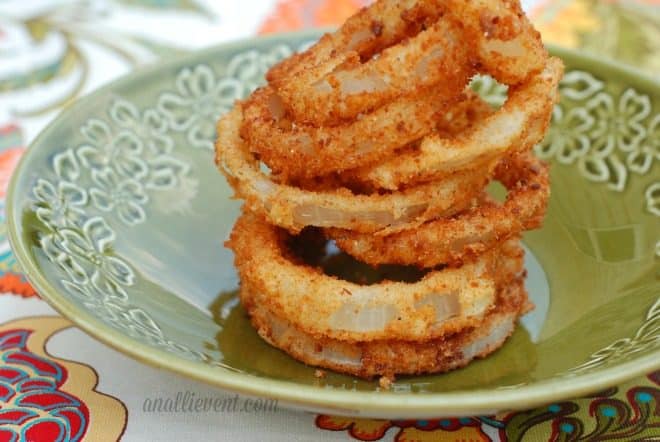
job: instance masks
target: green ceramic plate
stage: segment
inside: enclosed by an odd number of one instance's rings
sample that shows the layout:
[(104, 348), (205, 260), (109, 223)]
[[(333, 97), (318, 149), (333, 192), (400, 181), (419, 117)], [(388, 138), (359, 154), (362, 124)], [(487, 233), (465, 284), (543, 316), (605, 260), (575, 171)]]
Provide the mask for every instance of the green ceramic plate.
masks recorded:
[[(377, 384), (330, 373), (325, 379), (314, 378), (314, 371), (261, 341), (248, 323), (233, 291), (238, 286), (230, 252), (222, 247), (237, 214), (239, 202), (230, 199), (231, 191), (213, 164), (211, 151), (216, 117), (259, 84), (267, 67), (319, 35), (308, 33), (249, 40), (213, 48), (132, 74), (77, 102), (44, 131), (27, 152), (12, 181), (8, 199), (10, 237), (18, 259), (41, 295), (65, 316), (103, 342), (142, 361), (222, 387), (251, 395), (278, 398), (282, 405), (327, 413), (403, 418), (490, 413), (497, 410), (525, 408), (591, 392), (660, 367), (660, 285), (659, 281), (660, 227), (660, 85), (628, 69), (575, 53), (554, 49), (566, 61), (567, 73), (561, 86), (562, 98), (546, 141), (537, 147), (537, 154), (553, 162), (553, 195), (544, 229), (525, 236), (530, 274), (528, 285), (538, 308), (502, 349), (491, 357), (446, 375), (400, 378), (388, 392), (380, 391)], [(485, 79), (475, 86), (491, 100), (500, 101), (503, 90)]]

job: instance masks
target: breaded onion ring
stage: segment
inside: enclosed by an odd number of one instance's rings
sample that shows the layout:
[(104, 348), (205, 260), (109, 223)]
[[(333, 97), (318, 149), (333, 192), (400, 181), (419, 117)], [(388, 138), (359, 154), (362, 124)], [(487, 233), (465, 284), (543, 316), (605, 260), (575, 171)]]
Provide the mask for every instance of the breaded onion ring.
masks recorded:
[[(346, 119), (352, 119), (389, 101), (415, 92), (429, 85), (439, 85), (450, 98), (453, 84), (467, 79), (472, 71), (471, 65), (478, 63), (497, 79), (507, 84), (517, 84), (526, 79), (528, 75), (541, 67), (546, 54), (538, 34), (528, 22), (518, 2), (495, 0), (423, 0), (398, 4), (395, 0), (377, 2), (350, 20), (334, 34), (326, 37), (290, 62), (282, 63), (286, 67), (296, 66), (289, 72), (278, 66), (269, 77), (296, 122), (320, 125), (332, 125)], [(408, 14), (415, 14), (415, 23), (427, 26), (417, 34), (406, 30)], [(388, 31), (385, 37), (379, 37), (385, 27)], [(396, 22), (395, 12), (399, 12), (400, 22)], [(453, 88), (453, 95), (463, 88)], [(381, 25), (381, 19), (385, 19), (387, 25)], [(402, 63), (407, 69), (399, 69)]]
[(244, 213), (237, 221), (226, 246), (233, 250), (241, 282), (252, 288), (256, 302), (314, 336), (321, 336), (353, 342), (392, 338), (411, 340), (424, 340), (455, 332), (478, 323), (493, 305), (497, 288), (504, 279), (509, 280), (515, 276), (502, 271), (505, 262), (511, 261), (521, 266), (521, 253), (516, 241), (504, 244), (501, 248), (457, 269), (433, 270), (416, 283), (385, 281), (371, 285), (360, 285), (324, 274), (320, 269), (306, 265), (293, 255), (286, 241), (291, 237), (283, 230), (270, 225), (255, 214)]
[(557, 87), (563, 73), (563, 65), (560, 59), (550, 57), (543, 71), (535, 75), (526, 83), (509, 89), (509, 97), (503, 107), (493, 114), (473, 123), (468, 129), (449, 136), (440, 132), (425, 137), (418, 148), (371, 167), (365, 167), (350, 172), (351, 179), (374, 188), (397, 189), (403, 186), (437, 179), (452, 171), (460, 170), (470, 166), (476, 161), (492, 160), (511, 153), (527, 151), (543, 139), (551, 116), (553, 107), (558, 98)]
[(497, 246), (503, 241), (519, 235), (523, 231), (540, 227), (546, 210), (550, 192), (548, 166), (528, 152), (499, 163), (494, 176), (509, 190), (504, 204), (488, 201), (450, 218), (442, 218), (428, 222), (414, 229), (402, 231), (388, 236), (376, 236), (336, 229), (326, 229), (326, 234), (335, 241), (338, 247), (353, 257), (370, 265), (390, 264), (412, 265), (428, 268), (442, 264), (458, 266)]
[(317, 127), (296, 123), (284, 113), (281, 103), (270, 85), (257, 90), (242, 104), (243, 116), (240, 133), (250, 147), (273, 172), (283, 177), (307, 178), (350, 169), (366, 164), (374, 163), (395, 150), (433, 131), (441, 114), (448, 105), (432, 89), (422, 96), (411, 96), (386, 104), (373, 112), (363, 115), (357, 120), (331, 127)]
[[(295, 121), (316, 126), (330, 126), (339, 124), (343, 121), (355, 119), (359, 114), (367, 113), (399, 97), (416, 95), (432, 86), (439, 100), (450, 99), (456, 96), (475, 72), (470, 59), (470, 48), (462, 39), (462, 27), (452, 20), (442, 19), (412, 38), (396, 46), (389, 47), (367, 62), (361, 63), (364, 54), (356, 52), (344, 53), (289, 77), (283, 85), (276, 89)], [(407, 67), (403, 70), (402, 63)]]
[[(540, 40), (515, 1), (491, 0), (421, 0), (396, 7), (396, 2), (383, 0), (373, 5), (364, 16), (393, 18), (392, 11), (409, 11), (421, 9), (426, 13), (418, 13), (414, 36), (405, 34), (407, 26), (389, 22), (387, 38), (369, 37), (370, 32), (379, 34), (381, 27), (372, 23), (368, 27), (360, 16), (331, 36), (322, 38), (320, 42), (296, 57), (297, 65), (288, 73), (279, 68), (270, 76), (271, 82), (243, 103), (244, 118), (241, 133), (250, 147), (273, 172), (285, 179), (305, 179), (373, 165), (408, 144), (433, 132), (433, 122), (437, 119), (438, 109), (450, 105), (460, 94), (471, 75), (477, 71), (489, 73), (509, 85), (517, 85), (542, 68), (547, 56)], [(364, 32), (364, 44), (347, 39), (349, 29)]]
[[(468, 132), (449, 136), (442, 131), (439, 122), (456, 103), (442, 102), (433, 91), (418, 96), (406, 97), (388, 104), (352, 122), (333, 127), (316, 127), (298, 124), (287, 117), (271, 87), (267, 86), (254, 93), (243, 105), (244, 117), (240, 133), (250, 147), (272, 171), (283, 179), (304, 179), (346, 171), (358, 181), (376, 188), (394, 189), (443, 176), (449, 171), (464, 167), (475, 159), (495, 158), (515, 144), (521, 151), (537, 143), (543, 136), (556, 95), (556, 84), (561, 77), (562, 67), (560, 60), (551, 59), (545, 70), (520, 87), (511, 89), (511, 97), (504, 108), (482, 122), (476, 122)], [(420, 146), (403, 155), (394, 154), (398, 149), (422, 138)]]
[(353, 51), (366, 55), (372, 55), (408, 36), (418, 33), (426, 24), (428, 20), (436, 21), (441, 11), (431, 2), (416, 0), (403, 0), (399, 1), (375, 1), (368, 8), (363, 8), (349, 18), (345, 22), (336, 32), (323, 35), (314, 46), (314, 50), (297, 53), (275, 65), (268, 71), (266, 78), (270, 83), (281, 86), (282, 82), (301, 71), (317, 65), (331, 57), (333, 53)]
[(487, 164), (475, 170), (464, 171), (450, 176), (440, 182), (428, 183), (395, 193), (356, 195), (346, 189), (323, 191), (310, 191), (275, 182), (259, 168), (259, 164), (239, 134), (242, 118), (241, 109), (237, 107), (221, 118), (218, 124), (218, 139), (216, 143), (216, 162), (220, 170), (224, 173), (239, 197), (244, 198), (249, 209), (264, 216), (271, 223), (296, 233), (308, 226), (344, 228), (364, 233), (377, 233), (383, 235), (413, 227), (431, 219), (454, 214), (467, 207), (479, 194), (492, 175), (495, 164)]
[(253, 325), (264, 340), (306, 364), (322, 367), (365, 378), (403, 374), (416, 375), (426, 373), (439, 373), (462, 367), (475, 358), (483, 358), (498, 349), (514, 331), (517, 319), (531, 308), (522, 281), (516, 278), (499, 291), (496, 306), (475, 328), (469, 328), (452, 335), (420, 341), (408, 341), (393, 338), (366, 342), (352, 343), (314, 334), (295, 326), (285, 318), (275, 314), (260, 302), (249, 285), (242, 285), (240, 290), (241, 300), (249, 314)]
[(354, 51), (365, 54), (374, 54), (410, 35), (418, 33), (426, 24), (427, 19), (437, 20), (441, 12), (435, 5), (417, 0), (403, 0), (399, 1), (375, 1), (369, 7), (360, 9), (357, 13), (348, 18), (338, 30), (330, 34), (324, 34), (314, 45), (314, 50), (296, 53), (272, 67), (265, 76), (268, 82), (276, 85), (303, 70), (315, 66), (331, 57), (332, 53)]
[[(496, 112), (494, 108), (484, 100), (475, 92), (468, 88), (463, 93), (455, 104), (441, 113), (435, 123), (435, 132), (447, 138), (457, 135), (473, 126), (477, 122)], [(384, 189), (376, 180), (370, 180), (367, 175), (375, 167), (364, 167), (333, 174), (303, 179), (290, 179), (287, 183), (309, 190), (327, 190), (345, 187), (352, 189), (360, 189), (362, 193), (380, 191)], [(410, 156), (419, 155), (420, 141), (419, 140), (397, 150), (390, 156), (391, 160), (386, 162), (394, 164), (397, 158), (405, 159)], [(455, 172), (448, 170), (446, 174), (438, 173), (436, 179), (445, 178)], [(483, 161), (471, 165), (474, 170), (484, 165), (489, 161)]]

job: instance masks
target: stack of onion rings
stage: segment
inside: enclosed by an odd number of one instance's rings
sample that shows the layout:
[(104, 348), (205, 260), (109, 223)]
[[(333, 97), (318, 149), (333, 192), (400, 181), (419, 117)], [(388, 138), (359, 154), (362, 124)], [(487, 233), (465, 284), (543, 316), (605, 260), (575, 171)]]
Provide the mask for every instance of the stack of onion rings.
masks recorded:
[[(537, 34), (515, 0), (379, 0), (349, 19), (337, 32), (323, 36), (318, 43), (273, 67), (267, 74), (268, 84), (237, 105), (217, 123), (216, 163), (245, 205), (227, 244), (235, 253), (235, 263), (241, 279), (241, 299), (261, 337), (306, 363), (364, 377), (440, 372), (456, 368), (496, 350), (513, 331), (517, 319), (531, 308), (524, 286), (523, 252), (519, 242), (522, 232), (541, 226), (550, 194), (548, 168), (529, 152), (543, 137), (549, 123), (563, 69), (562, 61), (548, 56)], [(394, 264), (424, 269), (424, 276), (415, 281), (383, 281), (368, 285), (352, 282), (325, 273), (318, 265), (308, 262), (289, 242), (298, 237), (317, 247), (330, 242), (359, 261), (375, 268)], [(476, 73), (490, 75), (508, 87), (508, 99), (500, 109), (494, 109), (466, 87)], [(492, 179), (502, 182), (508, 193), (503, 203), (487, 195), (486, 187)]]

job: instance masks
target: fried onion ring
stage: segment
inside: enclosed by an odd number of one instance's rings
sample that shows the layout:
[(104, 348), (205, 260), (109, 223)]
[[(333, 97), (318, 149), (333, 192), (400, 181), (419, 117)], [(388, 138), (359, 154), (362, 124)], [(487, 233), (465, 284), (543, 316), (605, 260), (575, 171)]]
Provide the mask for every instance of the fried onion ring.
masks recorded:
[(434, 270), (415, 283), (385, 281), (368, 286), (360, 285), (329, 276), (318, 269), (299, 262), (292, 254), (287, 245), (288, 234), (251, 213), (244, 213), (238, 220), (226, 245), (235, 252), (235, 261), (242, 283), (252, 287), (258, 303), (314, 335), (354, 342), (388, 338), (392, 336), (408, 340), (423, 340), (455, 332), (478, 323), (493, 305), (497, 289), (502, 279), (514, 277), (501, 270), (507, 260), (521, 263), (520, 249), (516, 241), (504, 245), (495, 252), (486, 254), (458, 269)]
[(416, 140), (433, 131), (441, 114), (448, 104), (432, 90), (422, 96), (409, 96), (387, 104), (371, 113), (366, 114), (354, 121), (331, 127), (317, 127), (295, 123), (284, 112), (280, 101), (270, 85), (256, 91), (242, 105), (244, 116), (240, 133), (250, 147), (272, 171), (285, 179), (289, 177), (306, 178), (350, 169), (366, 164), (372, 164), (404, 145)]
[[(267, 72), (267, 80), (279, 91), (295, 93), (297, 89), (302, 90), (312, 86), (315, 82), (320, 85), (325, 74), (332, 74), (335, 68), (345, 69), (351, 66), (358, 69), (372, 65), (368, 62), (363, 65), (355, 63), (360, 60), (370, 60), (377, 54), (392, 45), (414, 36), (433, 24), (444, 12), (432, 1), (406, 0), (404, 1), (378, 1), (349, 18), (336, 32), (324, 35), (317, 43), (307, 50), (279, 63)], [(433, 39), (442, 40), (445, 36), (440, 33), (429, 30), (425, 35), (425, 42), (416, 41), (402, 52), (411, 52), (411, 47), (417, 49), (417, 59), (427, 57), (428, 45), (433, 43)], [(401, 72), (391, 72), (391, 68), (383, 61), (379, 61), (381, 54), (373, 62), (397, 78), (401, 77)], [(379, 82), (383, 85), (382, 77), (367, 76), (367, 81), (363, 78), (361, 82), (373, 85)], [(305, 116), (298, 115), (298, 122), (306, 121)], [(316, 117), (327, 120), (332, 120), (334, 116)], [(328, 108), (324, 107), (323, 115), (328, 114)], [(436, 50), (436, 56), (426, 61), (431, 61), (438, 58)], [(357, 77), (348, 82), (356, 83)], [(363, 96), (369, 94), (357, 94)]]
[[(456, 0), (404, 2), (403, 6), (392, 0), (377, 2), (350, 20), (335, 33), (295, 57), (295, 62), (283, 62), (284, 67), (296, 66), (289, 72), (280, 66), (275, 68), (269, 77), (296, 121), (321, 125), (336, 125), (342, 120), (354, 118), (400, 96), (408, 95), (422, 87), (447, 81), (451, 84), (470, 76), (470, 66), (478, 63), (497, 79), (508, 84), (519, 84), (532, 72), (539, 69), (547, 55), (541, 43), (539, 34), (532, 28), (517, 2), (496, 0)], [(427, 28), (418, 33), (407, 31), (406, 11), (416, 11), (417, 29), (422, 22)], [(393, 12), (399, 12), (400, 22), (396, 22)], [(389, 30), (384, 37), (379, 36), (385, 28)], [(451, 86), (444, 91), (451, 96)], [(386, 26), (381, 24), (381, 17), (385, 18)], [(402, 62), (407, 69), (399, 69)], [(363, 19), (370, 16), (370, 23)]]
[(374, 54), (407, 36), (418, 33), (426, 24), (428, 20), (437, 20), (441, 11), (430, 2), (415, 0), (403, 0), (401, 1), (377, 1), (348, 18), (344, 24), (334, 33), (323, 35), (314, 46), (314, 50), (299, 52), (273, 66), (267, 73), (266, 78), (270, 83), (281, 86), (281, 82), (303, 70), (317, 65), (331, 57), (332, 53), (340, 52), (355, 51), (365, 55)]
[(500, 290), (495, 308), (485, 316), (483, 320), (473, 328), (468, 328), (455, 334), (421, 341), (408, 341), (394, 338), (364, 342), (352, 343), (310, 333), (294, 325), (284, 317), (276, 315), (260, 302), (249, 285), (242, 285), (240, 290), (241, 300), (246, 309), (255, 328), (264, 340), (307, 364), (326, 368), (368, 379), (378, 376), (393, 376), (399, 374), (439, 373), (462, 367), (475, 358), (483, 358), (498, 349), (514, 331), (517, 319), (531, 308), (522, 280), (516, 279)]
[[(267, 86), (254, 93), (243, 105), (244, 117), (240, 133), (251, 148), (274, 172), (285, 180), (289, 178), (307, 178), (347, 171), (359, 181), (375, 188), (394, 189), (446, 175), (448, 171), (463, 168), (475, 159), (496, 158), (515, 145), (522, 151), (537, 143), (544, 135), (554, 103), (557, 98), (556, 87), (563, 71), (561, 60), (550, 58), (542, 71), (520, 86), (510, 88), (509, 98), (504, 107), (482, 121), (476, 121), (468, 131), (448, 136), (442, 130), (442, 115), (460, 103), (461, 97), (456, 97), (454, 102), (442, 101), (434, 91), (418, 96), (406, 97), (390, 103), (352, 122), (334, 127), (316, 127), (295, 123), (287, 117), (272, 88)], [(401, 155), (392, 155), (397, 149), (422, 138), (419, 147)], [(389, 156), (391, 160), (382, 162), (383, 158)]]
[(437, 133), (425, 137), (418, 148), (371, 167), (362, 168), (350, 172), (351, 179), (374, 188), (395, 189), (408, 185), (433, 180), (446, 175), (450, 171), (456, 171), (471, 166), (474, 162), (498, 158), (505, 154), (527, 151), (543, 139), (548, 126), (554, 104), (558, 100), (557, 87), (563, 73), (563, 64), (558, 58), (549, 58), (544, 70), (522, 85), (509, 90), (509, 97), (503, 107), (493, 114), (471, 124), (469, 128), (449, 136)]
[[(462, 41), (461, 26), (452, 20), (444, 19), (433, 24), (413, 38), (380, 52), (378, 57), (362, 63), (363, 54), (355, 52), (339, 55), (290, 77), (281, 87), (275, 89), (296, 122), (318, 126), (333, 126), (347, 120), (355, 119), (359, 114), (368, 113), (384, 104), (405, 96), (417, 95), (432, 86), (438, 99), (451, 99), (461, 91), (474, 72), (470, 58), (470, 47)], [(401, 63), (405, 63), (407, 69), (401, 69)]]
[(242, 117), (240, 108), (236, 107), (218, 121), (218, 139), (216, 143), (216, 162), (234, 188), (238, 196), (245, 199), (247, 207), (254, 212), (260, 213), (271, 223), (296, 233), (308, 226), (344, 228), (364, 233), (376, 233), (383, 235), (413, 227), (431, 219), (454, 214), (469, 206), (490, 178), (495, 164), (489, 163), (475, 170), (464, 171), (450, 176), (440, 182), (428, 183), (395, 193), (360, 195), (355, 195), (346, 188), (326, 191), (310, 191), (285, 184), (276, 183), (259, 168), (259, 162), (248, 150), (248, 146), (239, 135)]
[[(445, 137), (451, 137), (457, 135), (473, 126), (477, 122), (494, 113), (494, 108), (473, 91), (468, 88), (448, 111), (442, 112), (437, 121), (435, 131)], [(288, 179), (289, 183), (308, 190), (326, 190), (344, 187), (351, 189), (359, 189), (364, 193), (375, 192), (385, 189), (378, 181), (369, 179), (369, 174), (372, 169), (377, 169), (379, 166), (358, 168), (344, 172), (303, 179)], [(396, 150), (387, 163), (395, 164), (397, 158), (404, 159), (412, 155), (419, 154), (420, 140)], [(443, 179), (454, 172), (448, 170), (446, 174), (436, 173), (436, 179)], [(472, 169), (477, 169), (483, 161), (472, 165)]]
[[(395, 30), (382, 39), (368, 37), (374, 26), (368, 27), (361, 17), (349, 23), (348, 28), (365, 32), (365, 43), (354, 50), (342, 29), (296, 57), (298, 66), (288, 73), (276, 68), (277, 74), (270, 75), (272, 82), (243, 103), (244, 118), (241, 133), (250, 147), (273, 172), (285, 179), (303, 179), (373, 165), (403, 146), (433, 132), (433, 121), (437, 120), (438, 109), (451, 105), (461, 93), (471, 75), (477, 71), (487, 72), (509, 85), (517, 85), (542, 68), (547, 56), (540, 40), (515, 1), (491, 0), (468, 1), (464, 0), (422, 0), (404, 5), (435, 12), (436, 21), (425, 23), (420, 32), (409, 38), (402, 30), (407, 26), (387, 25)], [(380, 1), (373, 5), (366, 16), (392, 18), (391, 11), (402, 9), (390, 1)], [(477, 58), (472, 60), (472, 42), (478, 42)], [(489, 63), (499, 57), (499, 63)], [(369, 61), (361, 62), (369, 54)], [(475, 63), (484, 69), (474, 68)]]
[(500, 163), (494, 175), (509, 191), (503, 205), (489, 200), (451, 218), (442, 218), (428, 222), (414, 229), (402, 231), (388, 236), (377, 236), (361, 234), (346, 230), (326, 229), (327, 236), (334, 240), (339, 248), (355, 258), (371, 265), (390, 264), (412, 265), (428, 268), (442, 264), (458, 266), (497, 246), (503, 241), (519, 235), (523, 230), (539, 228), (546, 211), (550, 192), (548, 166), (528, 152)]

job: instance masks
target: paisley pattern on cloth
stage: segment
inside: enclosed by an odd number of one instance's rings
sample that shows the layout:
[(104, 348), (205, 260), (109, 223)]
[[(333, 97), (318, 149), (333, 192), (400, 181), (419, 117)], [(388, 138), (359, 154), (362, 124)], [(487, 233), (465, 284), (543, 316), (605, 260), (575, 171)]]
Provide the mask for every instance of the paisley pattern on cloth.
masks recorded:
[(56, 333), (71, 326), (70, 322), (63, 318), (46, 316), (17, 320), (0, 325), (0, 428), (0, 442), (11, 442), (20, 440), (35, 441), (103, 441), (118, 440), (123, 433), (127, 420), (127, 410), (119, 400), (95, 390), (98, 380), (97, 374), (91, 367), (75, 362), (56, 359), (48, 354), (45, 347), (47, 340)]
[(527, 411), (504, 414), (490, 417), (482, 417), (400, 421), (357, 419), (319, 415), (316, 419), (317, 427), (324, 430), (345, 432), (355, 440), (367, 441), (389, 440), (392, 435), (395, 442), (414, 441), (468, 441), (472, 442), (498, 440), (505, 441), (544, 440), (555, 441), (652, 440), (660, 434), (660, 370), (650, 375), (641, 382), (639, 380), (601, 392), (592, 397), (557, 403)]

